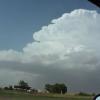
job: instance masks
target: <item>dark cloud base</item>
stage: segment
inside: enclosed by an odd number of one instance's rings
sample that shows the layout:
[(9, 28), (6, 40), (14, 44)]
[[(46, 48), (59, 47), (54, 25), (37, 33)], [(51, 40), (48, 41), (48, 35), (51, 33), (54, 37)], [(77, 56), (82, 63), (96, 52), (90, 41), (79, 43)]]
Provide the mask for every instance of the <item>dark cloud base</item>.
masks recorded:
[[(34, 65), (34, 64), (31, 65), (29, 64), (13, 63), (15, 62), (11, 63), (6, 63), (8, 62), (4, 63), (5, 62), (1, 63), (0, 61), (0, 69), (1, 69), (0, 73), (2, 70), (7, 72), (9, 73), (4, 73), (0, 74), (1, 75), (6, 77), (2, 78), (4, 77), (0, 77), (1, 78), (0, 80), (2, 83), (2, 80), (9, 85), (10, 83), (10, 81), (9, 80), (11, 80), (12, 83), (15, 83), (12, 81), (15, 81), (16, 84), (18, 81), (17, 79), (24, 79), (28, 81), (33, 87), (38, 88), (43, 88), (44, 84), (49, 83), (57, 83), (55, 82), (65, 83), (68, 87), (68, 91), (71, 92), (78, 92), (82, 91), (85, 92), (89, 92), (93, 93), (94, 92), (99, 93), (100, 89), (98, 88), (100, 85), (100, 79), (99, 74), (100, 76), (99, 72), (100, 74), (100, 68), (98, 67), (99, 68), (95, 70), (91, 70), (91, 72), (89, 69), (85, 68), (62, 69), (58, 66), (58, 69), (56, 65), (56, 67), (48, 66), (45, 67), (39, 64)], [(12, 77), (12, 79), (9, 77), (12, 75), (15, 73), (18, 73), (18, 72), (23, 73), (21, 77), (20, 76), (21, 74), (18, 75), (18, 74), (16, 76)], [(34, 76), (36, 73), (36, 79), (33, 78), (35, 78)], [(54, 64), (53, 66), (55, 66)], [(26, 79), (25, 77), (26, 75)], [(9, 74), (10, 72), (10, 75)], [(7, 76), (7, 79), (6, 78)], [(9, 79), (8, 78), (9, 78), (11, 79)]]

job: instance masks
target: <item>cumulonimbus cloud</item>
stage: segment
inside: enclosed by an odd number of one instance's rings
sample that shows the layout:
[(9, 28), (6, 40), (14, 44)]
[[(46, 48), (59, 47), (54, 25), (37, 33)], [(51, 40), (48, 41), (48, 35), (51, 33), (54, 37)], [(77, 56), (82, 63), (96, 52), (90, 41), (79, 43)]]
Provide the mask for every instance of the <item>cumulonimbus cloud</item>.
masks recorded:
[[(53, 19), (49, 25), (45, 26), (42, 27), (41, 30), (37, 31), (38, 32), (33, 33), (33, 38), (34, 42), (30, 43), (29, 43), (19, 52), (15, 50), (9, 49), (11, 50), (4, 50), (0, 51), (0, 78), (3, 82), (3, 84), (5, 83), (16, 82), (16, 80), (24, 79), (29, 81), (30, 83), (31, 81), (32, 86), (38, 87), (45, 84), (45, 83), (52, 82), (63, 82), (68, 83), (72, 90), (76, 90), (78, 91), (82, 90), (91, 91), (99, 91), (98, 86), (99, 88), (100, 82), (99, 74), (100, 72), (100, 67), (99, 69), (100, 63), (100, 24), (100, 14), (95, 11), (85, 10), (83, 9), (73, 10), (72, 12), (63, 14), (62, 16), (56, 19)], [(11, 78), (11, 81), (6, 81)]]
[(73, 12), (63, 14), (60, 18), (54, 19), (51, 22), (48, 26), (44, 26), (38, 31), (33, 34), (33, 39), (34, 37), (35, 42), (29, 43), (25, 46), (21, 52), (20, 52), (13, 50), (4, 50), (0, 51), (0, 61), (7, 61), (14, 62), (29, 63), (40, 62), (44, 64), (50, 64), (60, 62), (65, 60), (68, 63), (72, 62), (71, 63), (71, 64), (75, 63), (75, 59), (81, 58), (81, 60), (79, 64), (84, 62), (88, 60), (91, 62), (90, 60), (92, 59), (92, 61), (95, 56), (96, 60), (98, 58), (98, 54), (96, 52), (100, 49), (99, 46), (100, 38), (99, 40), (100, 34), (99, 35), (100, 24), (99, 26), (100, 20), (100, 14), (95, 11), (91, 11), (82, 9), (78, 9), (78, 10), (71, 11)]

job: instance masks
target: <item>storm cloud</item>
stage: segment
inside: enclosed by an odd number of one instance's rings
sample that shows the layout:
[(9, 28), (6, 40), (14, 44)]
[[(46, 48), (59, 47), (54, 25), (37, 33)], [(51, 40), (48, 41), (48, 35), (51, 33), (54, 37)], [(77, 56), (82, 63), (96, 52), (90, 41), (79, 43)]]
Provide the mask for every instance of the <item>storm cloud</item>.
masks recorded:
[(42, 88), (45, 83), (52, 83), (59, 82), (63, 83), (63, 82), (67, 84), (69, 88), (69, 91), (80, 91), (95, 92), (99, 92), (100, 90), (98, 89), (100, 82), (99, 71), (100, 73), (100, 52), (99, 54), (100, 48), (100, 14), (95, 11), (86, 10), (82, 9), (78, 9), (73, 11), (72, 12), (63, 14), (60, 18), (54, 19), (51, 22), (48, 26), (44, 26), (38, 31), (34, 33), (33, 34), (33, 41), (32, 43), (28, 43), (23, 49), (23, 50), (19, 52), (15, 50), (9, 49), (11, 50), (4, 50), (0, 51), (0, 80), (6, 84), (15, 84), (18, 80), (23, 79), (28, 81), (31, 85), (32, 86), (38, 88)]

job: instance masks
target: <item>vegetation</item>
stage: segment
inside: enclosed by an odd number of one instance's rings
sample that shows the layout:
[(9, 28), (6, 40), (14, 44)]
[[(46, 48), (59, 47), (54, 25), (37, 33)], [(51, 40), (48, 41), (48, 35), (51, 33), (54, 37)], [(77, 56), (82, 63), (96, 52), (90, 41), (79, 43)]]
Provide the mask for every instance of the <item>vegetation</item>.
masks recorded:
[(79, 93), (75, 95), (82, 96), (95, 96), (97, 94), (93, 93), (91, 94), (83, 92), (79, 92)]
[(29, 90), (31, 88), (28, 84), (28, 83), (22, 80), (20, 80), (18, 85), (15, 85), (14, 88), (16, 89)]
[(46, 91), (37, 92), (39, 91), (35, 89), (32, 89), (28, 84), (28, 83), (22, 80), (20, 80), (17, 85), (11, 86), (13, 85), (7, 86), (9, 87), (0, 88), (0, 100), (92, 100), (94, 93), (92, 95), (82, 92), (72, 95), (74, 94), (68, 94), (67, 91), (67, 86), (64, 84), (58, 84), (60, 83), (52, 84), (47, 84), (45, 85), (45, 89)]
[(70, 95), (66, 94), (68, 95), (64, 94), (65, 95), (57, 94), (47, 94), (49, 95), (43, 94), (45, 95), (41, 94), (37, 94), (39, 95), (35, 94), (37, 95), (27, 93), (23, 92), (19, 92), (12, 90), (14, 91), (10, 90), (0, 90), (0, 100), (92, 100), (93, 97), (89, 96), (78, 96)]
[(51, 85), (52, 84), (47, 84), (45, 85), (45, 89), (51, 93), (66, 94), (65, 93), (67, 92), (67, 88), (65, 84), (58, 84), (58, 83)]

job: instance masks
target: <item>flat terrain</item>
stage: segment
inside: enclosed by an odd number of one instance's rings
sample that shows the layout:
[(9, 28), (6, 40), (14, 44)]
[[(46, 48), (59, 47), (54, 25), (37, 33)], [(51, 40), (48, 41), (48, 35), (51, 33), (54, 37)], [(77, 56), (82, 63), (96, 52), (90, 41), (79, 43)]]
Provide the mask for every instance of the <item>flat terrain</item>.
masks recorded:
[(54, 97), (56, 98), (52, 97), (0, 97), (0, 100), (91, 100), (93, 99), (89, 99), (85, 98), (86, 99), (82, 98), (77, 98), (79, 99), (75, 98), (58, 98)]
[(41, 96), (37, 95), (39, 96), (35, 95), (35, 97), (33, 94), (21, 93), (14, 92), (8, 91), (0, 91), (0, 100), (92, 100), (92, 97), (88, 96), (67, 96), (69, 95), (63, 96), (49, 95), (45, 96)]

